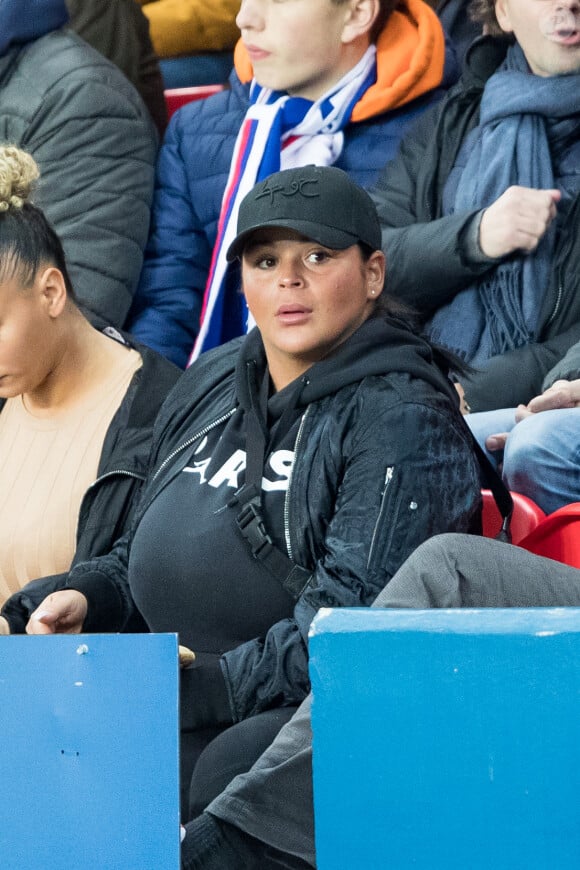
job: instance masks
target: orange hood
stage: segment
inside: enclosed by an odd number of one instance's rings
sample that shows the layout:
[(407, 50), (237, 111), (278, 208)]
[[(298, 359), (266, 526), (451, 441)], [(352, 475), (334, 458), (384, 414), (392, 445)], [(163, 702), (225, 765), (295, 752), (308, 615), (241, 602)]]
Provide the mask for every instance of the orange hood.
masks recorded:
[[(377, 81), (366, 92), (354, 108), (351, 118), (353, 122), (365, 120), (401, 106), (437, 87), (442, 82), (445, 57), (445, 40), (442, 26), (435, 12), (422, 0), (406, 0), (406, 11), (395, 11), (391, 15), (377, 42)], [(253, 77), (253, 69), (243, 43), (240, 39), (236, 46), (234, 56), (235, 69), (241, 81), (247, 84)]]

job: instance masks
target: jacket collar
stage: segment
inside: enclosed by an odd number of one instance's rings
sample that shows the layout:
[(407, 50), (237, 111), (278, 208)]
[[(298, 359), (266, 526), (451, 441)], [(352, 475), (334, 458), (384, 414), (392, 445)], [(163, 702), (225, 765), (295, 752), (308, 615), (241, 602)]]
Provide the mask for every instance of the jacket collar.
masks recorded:
[(486, 35), (478, 38), (473, 42), (467, 51), (464, 63), (464, 72), (462, 78), (462, 82), (465, 87), (473, 86), (477, 88), (483, 89), (487, 81), (496, 71), (505, 58), (512, 40), (508, 38), (495, 37)]

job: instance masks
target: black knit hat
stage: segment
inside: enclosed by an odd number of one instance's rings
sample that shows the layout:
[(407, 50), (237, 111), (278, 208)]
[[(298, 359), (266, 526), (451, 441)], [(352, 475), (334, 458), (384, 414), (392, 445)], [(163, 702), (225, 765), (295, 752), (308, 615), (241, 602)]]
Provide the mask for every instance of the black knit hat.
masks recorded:
[(239, 211), (236, 237), (227, 250), (227, 259), (231, 261), (241, 255), (249, 237), (255, 230), (265, 227), (276, 227), (292, 229), (305, 237), (331, 249), (342, 250), (360, 242), (375, 250), (381, 249), (381, 233), (379, 219), (373, 202), (368, 194), (351, 180), (345, 172), (335, 167), (319, 167), (313, 165), (276, 172), (256, 185), (242, 200)]

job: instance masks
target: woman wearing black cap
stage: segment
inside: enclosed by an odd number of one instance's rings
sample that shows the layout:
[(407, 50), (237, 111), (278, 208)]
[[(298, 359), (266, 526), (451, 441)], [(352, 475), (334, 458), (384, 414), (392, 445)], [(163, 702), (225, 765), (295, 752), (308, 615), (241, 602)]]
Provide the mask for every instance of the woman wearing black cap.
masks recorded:
[(209, 786), (198, 767), (193, 779), (191, 816), (201, 811), (206, 801), (261, 751), (309, 691), (307, 633), (311, 618), (321, 606), (368, 606), (412, 550), (428, 536), (444, 530), (478, 531), (481, 496), (478, 469), (454, 390), (431, 347), (390, 314), (390, 305), (383, 295), (384, 265), (378, 220), (371, 199), (337, 168), (309, 167), (279, 172), (262, 182), (243, 200), (230, 258), (240, 257), (244, 293), (257, 326), (249, 335), (204, 355), (187, 371), (169, 397), (157, 421), (150, 478), (131, 533), (108, 556), (74, 567), (65, 589), (49, 597), (30, 618), (30, 633), (121, 630), (136, 607), (154, 631), (179, 631), (180, 642), (196, 652), (195, 664), (182, 671), (182, 775), (185, 788), (195, 759), (211, 738), (222, 742), (224, 763)]

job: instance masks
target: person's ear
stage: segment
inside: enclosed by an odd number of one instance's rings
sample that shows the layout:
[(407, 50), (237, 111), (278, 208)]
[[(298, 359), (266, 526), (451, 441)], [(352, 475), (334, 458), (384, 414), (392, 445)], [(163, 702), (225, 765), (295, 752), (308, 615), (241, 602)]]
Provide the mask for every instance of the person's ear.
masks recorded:
[(350, 0), (346, 5), (348, 7), (342, 34), (342, 40), (343, 44), (348, 44), (353, 42), (361, 37), (367, 36), (370, 42), (370, 32), (380, 10), (380, 4), (379, 0)]
[(64, 277), (61, 271), (54, 266), (48, 266), (40, 275), (38, 282), (38, 287), (48, 316), (52, 318), (56, 318), (63, 312), (67, 299), (67, 292)]
[(503, 0), (496, 0), (495, 5), (495, 12), (498, 23), (502, 30), (506, 33), (512, 33), (513, 29), (509, 12), (509, 5)]
[(373, 300), (377, 300), (383, 289), (385, 278), (385, 256), (382, 251), (377, 250), (373, 252), (365, 263), (365, 269), (367, 281), (367, 298)]

